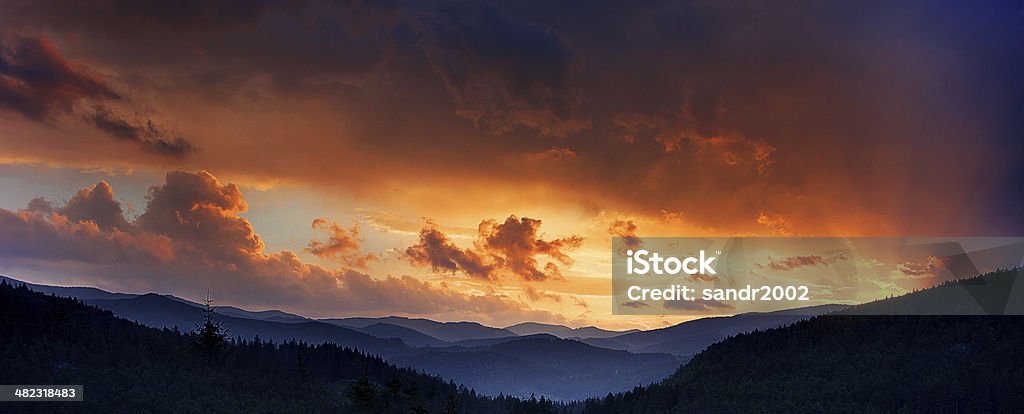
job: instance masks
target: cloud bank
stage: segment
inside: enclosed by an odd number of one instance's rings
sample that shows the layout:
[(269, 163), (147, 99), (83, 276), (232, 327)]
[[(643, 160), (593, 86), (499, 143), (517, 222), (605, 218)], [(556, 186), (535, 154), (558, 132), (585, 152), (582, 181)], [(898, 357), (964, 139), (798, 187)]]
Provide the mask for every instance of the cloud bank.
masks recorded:
[[(200, 291), (210, 286), (221, 302), (264, 307), (274, 306), (299, 311), (312, 315), (401, 314), (470, 318), (498, 323), (525, 319), (555, 321), (562, 319), (548, 312), (534, 310), (519, 301), (497, 294), (470, 295), (453, 291), (443, 284), (434, 284), (409, 276), (372, 277), (352, 269), (360, 264), (357, 259), (349, 269), (333, 270), (304, 262), (292, 251), (269, 252), (249, 221), (239, 215), (249, 207), (237, 185), (222, 183), (210, 173), (173, 171), (166, 175), (165, 182), (150, 189), (146, 209), (133, 221), (127, 220), (111, 186), (104, 181), (81, 190), (62, 206), (38, 198), (25, 208), (14, 212), (0, 208), (0, 256), (10, 265), (24, 264), (70, 281), (85, 279), (104, 286), (117, 286), (128, 291)], [(311, 243), (310, 249), (325, 255), (351, 259), (358, 254), (357, 231), (346, 230), (333, 223), (318, 219), (313, 225), (329, 231), (329, 241)]]
[[(536, 200), (657, 218), (661, 211), (676, 212), (720, 233), (774, 235), (1001, 234), (1022, 224), (1020, 196), (1006, 192), (1024, 172), (1010, 154), (1020, 153), (1019, 122), (1024, 95), (1012, 86), (1024, 67), (1019, 6), (1006, 3), (954, 4), (826, 1), (810, 8), (803, 4), (775, 5), (769, 14), (758, 1), (723, 4), (665, 1), (591, 4), (587, 14), (567, 5), (473, 1), (407, 2), (191, 2), (171, 8), (154, 2), (14, 1), (6, 3), (0, 22), (6, 31), (0, 67), (0, 109), (21, 119), (6, 123), (0, 142), (12, 160), (82, 168), (105, 166), (204, 169), (251, 180), (296, 182), (409, 205), (432, 218), (454, 206), (523, 208), (481, 194), (522, 194), (520, 205)], [(109, 143), (80, 137), (94, 133), (107, 135)], [(125, 143), (137, 152), (109, 150)]]

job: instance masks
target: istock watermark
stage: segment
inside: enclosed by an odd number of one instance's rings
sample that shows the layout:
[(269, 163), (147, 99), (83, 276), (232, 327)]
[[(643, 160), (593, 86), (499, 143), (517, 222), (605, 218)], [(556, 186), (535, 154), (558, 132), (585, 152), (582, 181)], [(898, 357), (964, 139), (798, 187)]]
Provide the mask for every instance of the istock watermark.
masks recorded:
[(627, 250), (627, 273), (631, 275), (639, 275), (646, 274), (651, 271), (655, 274), (661, 275), (665, 274), (672, 275), (678, 275), (681, 271), (689, 275), (700, 274), (717, 274), (711, 265), (716, 257), (706, 257), (704, 250), (700, 250), (699, 257), (689, 257), (682, 259), (672, 256), (665, 258), (661, 257), (657, 252), (651, 253), (646, 250), (641, 249), (636, 251)]
[[(612, 252), (613, 312), (617, 314), (709, 316), (753, 312), (820, 313), (823, 305), (835, 310), (860, 304), (845, 311), (850, 313), (980, 315), (1005, 314), (1024, 314), (1024, 282), (1020, 270), (1024, 256), (1024, 237), (864, 238), (667, 238), (663, 237), (641, 238), (613, 238)], [(926, 294), (915, 295), (913, 301), (893, 299), (926, 290)]]

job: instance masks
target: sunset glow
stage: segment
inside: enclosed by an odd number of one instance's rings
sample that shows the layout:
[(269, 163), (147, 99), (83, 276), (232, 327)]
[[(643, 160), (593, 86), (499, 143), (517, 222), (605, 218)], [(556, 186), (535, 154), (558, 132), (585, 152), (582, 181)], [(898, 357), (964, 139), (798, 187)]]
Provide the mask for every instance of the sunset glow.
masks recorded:
[[(612, 237), (781, 236), (1019, 236), (1024, 224), (1020, 193), (1021, 51), (1019, 15), (978, 8), (985, 20), (934, 11), (943, 18), (925, 19), (901, 13), (901, 3), (836, 2), (811, 11), (776, 3), (756, 19), (721, 4), (594, 4), (602, 13), (585, 14), (566, 2), (543, 12), (517, 4), (388, 4), (268, 3), (241, 9), (162, 11), (129, 2), (102, 12), (86, 2), (5, 2), (0, 26), (0, 273), (33, 283), (93, 286), (117, 292), (159, 292), (197, 300), (210, 290), (220, 303), (254, 309), (279, 309), (311, 317), (402, 315), (503, 326), (529, 321), (619, 329), (662, 327), (692, 316), (611, 315)], [(965, 47), (980, 42), (1001, 47)]]

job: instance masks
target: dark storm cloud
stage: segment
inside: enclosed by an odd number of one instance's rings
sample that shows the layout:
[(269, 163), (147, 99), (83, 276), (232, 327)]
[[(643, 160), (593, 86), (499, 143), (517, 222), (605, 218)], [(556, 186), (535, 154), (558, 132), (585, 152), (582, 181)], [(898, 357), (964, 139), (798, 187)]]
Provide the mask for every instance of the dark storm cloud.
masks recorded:
[[(176, 6), (153, 2), (104, 3), (13, 1), (0, 22), (22, 33), (60, 33), (52, 39), (140, 90), (169, 99), (165, 110), (195, 123), (185, 135), (197, 147), (239, 148), (204, 155), (204, 161), (241, 176), (335, 185), (369, 193), (382, 182), (419, 186), (424, 181), (459, 189), (447, 195), (473, 204), (464, 182), (469, 176), (500, 190), (544, 187), (558, 192), (564, 204), (650, 217), (671, 210), (722, 233), (791, 234), (1003, 234), (1024, 224), (1020, 195), (1006, 190), (1020, 181), (1023, 167), (1010, 155), (1020, 153), (1024, 99), (1019, 74), (1024, 71), (1024, 31), (1018, 3), (860, 2), (590, 2), (584, 10), (575, 3), (501, 2), (191, 2)], [(554, 148), (572, 148), (572, 162), (534, 163), (526, 167), (515, 161)], [(71, 162), (48, 142), (15, 155), (45, 162)], [(23, 94), (8, 92), (4, 107), (39, 118), (46, 106), (15, 104)], [(193, 117), (234, 107), (235, 120), (213, 115), (201, 122)], [(305, 134), (294, 134), (295, 125), (309, 126)], [(277, 163), (252, 163), (271, 155)]]
[(260, 0), (187, 0), (171, 2), (154, 1), (100, 0), (88, 3), (64, 0), (45, 1), (16, 1), (10, 3), (10, 9), (23, 16), (35, 19), (45, 18), (62, 25), (74, 24), (78, 26), (95, 28), (100, 27), (110, 31), (129, 30), (203, 30), (228, 28), (251, 23), (269, 12), (281, 13), (300, 7), (305, 1), (279, 2)]
[(151, 120), (146, 120), (145, 125), (134, 125), (105, 109), (100, 108), (86, 118), (96, 127), (116, 139), (136, 143), (145, 151), (165, 156), (181, 159), (194, 152), (196, 148), (187, 140), (178, 136), (172, 136), (165, 132), (158, 129)]
[[(37, 122), (54, 121), (57, 115), (74, 114), (80, 102), (100, 102), (125, 101), (124, 97), (113, 89), (102, 77), (83, 65), (67, 60), (46, 37), (28, 37), (14, 36), (0, 36), (0, 108), (20, 114), (26, 118)], [(143, 126), (133, 125), (104, 108), (98, 108), (92, 114), (81, 115), (86, 121), (105, 133), (119, 140), (137, 143), (144, 151), (180, 159), (195, 151), (195, 147), (182, 137), (172, 136), (160, 130), (150, 120)]]
[(117, 17), (122, 23), (135, 25), (158, 24), (174, 27), (224, 27), (239, 23), (251, 21), (270, 9), (273, 2), (265, 0), (187, 0), (171, 2), (151, 1), (135, 1), (113, 0), (105, 5), (109, 15)]
[(218, 0), (176, 2), (103, 0), (88, 4), (72, 1), (55, 0), (46, 2), (14, 2), (12, 9), (29, 19), (45, 20), (62, 30), (103, 35), (111, 43), (99, 44), (83, 42), (80, 46), (91, 54), (120, 64), (133, 65), (148, 72), (136, 74), (144, 77), (156, 71), (189, 68), (191, 72), (177, 74), (206, 87), (222, 88), (236, 86), (248, 76), (269, 74), (284, 88), (296, 87), (306, 76), (331, 76), (341, 73), (361, 73), (373, 70), (392, 48), (393, 38), (391, 31), (399, 22), (398, 16), (403, 10), (388, 2), (365, 2), (300, 1), (290, 2)]
[(503, 14), (493, 5), (486, 2), (445, 2), (423, 23), (428, 27), (425, 50), (435, 71), (441, 76), (455, 103), (458, 114), (495, 133), (507, 133), (518, 125), (533, 128), (543, 135), (562, 136), (589, 127), (589, 121), (577, 118), (578, 92), (571, 84), (572, 73), (580, 67), (576, 54), (560, 35), (552, 29), (511, 18)]
[(55, 26), (106, 35), (117, 40), (117, 51), (105, 45), (82, 45), (109, 60), (158, 72), (173, 68), (186, 69), (192, 82), (206, 87), (205, 93), (230, 94), (252, 76), (270, 75), (278, 93), (285, 95), (357, 96), (364, 92), (358, 84), (338, 80), (339, 76), (369, 76), (381, 70), (420, 78), (430, 75), (447, 94), (454, 115), (468, 119), (483, 130), (503, 135), (520, 126), (546, 136), (562, 136), (588, 128), (590, 122), (577, 113), (581, 98), (571, 79), (582, 63), (565, 39), (553, 29), (508, 16), (487, 1), (446, 1), (437, 3), (391, 2), (221, 2), (168, 5), (158, 2), (112, 2), (102, 5), (55, 1), (47, 3), (18, 3), (14, 8), (24, 15), (52, 21)]
[(58, 114), (69, 113), (80, 100), (87, 99), (119, 99), (119, 95), (98, 75), (65, 59), (51, 42), (43, 37), (4, 36), (0, 32), (0, 109), (16, 112), (31, 120), (40, 121), (47, 120)]

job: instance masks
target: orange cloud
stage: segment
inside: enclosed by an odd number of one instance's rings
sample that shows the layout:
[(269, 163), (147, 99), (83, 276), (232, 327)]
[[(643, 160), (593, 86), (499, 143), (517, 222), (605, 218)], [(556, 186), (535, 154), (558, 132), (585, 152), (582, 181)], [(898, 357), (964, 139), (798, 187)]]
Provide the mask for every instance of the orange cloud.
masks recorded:
[(151, 187), (149, 199), (145, 212), (136, 219), (136, 225), (144, 231), (167, 236), (176, 241), (181, 247), (206, 261), (232, 263), (257, 255), (264, 249), (264, 243), (247, 219), (237, 216), (248, 209), (247, 203), (238, 187), (233, 184), (222, 184), (209, 172), (192, 173), (176, 171), (167, 173), (164, 185)]
[(543, 300), (549, 300), (554, 302), (561, 303), (562, 297), (556, 293), (552, 293), (542, 290), (537, 289), (532, 286), (527, 285), (523, 288), (522, 292), (529, 300), (533, 302), (537, 302)]
[[(566, 252), (579, 247), (584, 239), (578, 236), (549, 240), (542, 240), (537, 233), (542, 221), (525, 217), (521, 218), (511, 215), (502, 224), (492, 220), (485, 220), (480, 223), (474, 249), (463, 249), (456, 246), (431, 223), (421, 231), (418, 243), (406, 249), (405, 255), (412, 264), (428, 266), (434, 270), (461, 271), (472, 277), (493, 281), (497, 280), (499, 272), (506, 272), (526, 281), (539, 281), (562, 278), (558, 264), (571, 265), (574, 261)], [(552, 260), (540, 267), (537, 256), (545, 256)]]
[(472, 277), (488, 280), (494, 280), (496, 276), (494, 275), (495, 265), (486, 263), (484, 257), (469, 249), (462, 249), (454, 245), (446, 235), (436, 228), (435, 224), (429, 223), (420, 231), (418, 243), (405, 249), (405, 255), (412, 264), (429, 266), (432, 270), (451, 272), (461, 271)]
[(939, 275), (942, 271), (948, 267), (947, 262), (949, 258), (938, 258), (934, 256), (929, 256), (923, 259), (907, 261), (897, 264), (896, 267), (903, 275), (914, 278), (919, 277), (934, 277)]
[(757, 216), (756, 219), (757, 224), (764, 226), (770, 229), (775, 233), (779, 235), (786, 236), (791, 234), (789, 221), (784, 216), (777, 214), (770, 215), (761, 211)]
[(564, 265), (571, 265), (574, 261), (566, 252), (579, 247), (583, 240), (580, 236), (574, 236), (546, 241), (539, 237), (538, 231), (542, 221), (525, 217), (519, 218), (513, 215), (501, 223), (490, 220), (482, 221), (479, 227), (481, 245), (501, 267), (506, 268), (526, 281), (540, 281), (552, 278), (561, 279), (560, 270), (554, 262), (548, 262), (541, 271), (535, 258), (539, 255), (544, 255)]
[(112, 187), (104, 180), (91, 187), (81, 190), (73, 196), (59, 212), (73, 222), (92, 221), (101, 229), (106, 230), (114, 229), (125, 230), (129, 229), (129, 224), (125, 218), (123, 210), (119, 202), (115, 199)]
[[(323, 316), (357, 313), (439, 315), (508, 323), (525, 319), (561, 322), (561, 317), (545, 311), (532, 309), (524, 303), (496, 293), (474, 295), (457, 292), (442, 284), (432, 284), (409, 276), (378, 278), (350, 270), (334, 271), (304, 262), (292, 251), (266, 252), (262, 240), (247, 219), (237, 216), (249, 207), (236, 185), (222, 183), (209, 172), (175, 172), (168, 173), (163, 184), (151, 187), (145, 212), (132, 222), (126, 220), (110, 186), (104, 181), (79, 192), (62, 207), (37, 198), (27, 210), (11, 211), (0, 208), (0, 255), (6, 263), (53, 274), (68, 282), (85, 279), (130, 291), (200, 291), (209, 286), (226, 302), (240, 305), (271, 306)], [(332, 240), (318, 246), (347, 255), (354, 245), (332, 247)], [(74, 262), (74, 271), (68, 274), (61, 263)]]
[(638, 226), (634, 222), (633, 220), (615, 220), (609, 225), (608, 232), (611, 236), (623, 238), (623, 247), (633, 249), (640, 247), (643, 243), (637, 235)]
[(350, 229), (346, 229), (334, 222), (321, 218), (317, 218), (312, 223), (312, 228), (328, 232), (328, 240), (324, 242), (316, 240), (310, 241), (306, 251), (320, 257), (336, 260), (348, 267), (361, 269), (365, 269), (369, 261), (378, 260), (377, 255), (370, 253), (360, 255), (359, 225), (355, 224)]
[(27, 209), (15, 211), (0, 209), (0, 255), (13, 258), (30, 258), (52, 260), (71, 260), (92, 263), (135, 263), (154, 264), (165, 263), (177, 257), (172, 240), (166, 236), (138, 231), (130, 227), (124, 218), (120, 204), (107, 183), (101, 182), (93, 186), (80, 191), (62, 207), (56, 208), (50, 203), (38, 198), (31, 201)]

